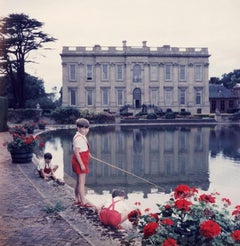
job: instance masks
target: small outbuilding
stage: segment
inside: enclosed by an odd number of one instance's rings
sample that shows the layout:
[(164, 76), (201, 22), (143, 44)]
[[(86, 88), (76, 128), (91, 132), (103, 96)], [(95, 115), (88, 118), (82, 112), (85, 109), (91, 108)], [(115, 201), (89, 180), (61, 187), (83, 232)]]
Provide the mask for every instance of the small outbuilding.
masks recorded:
[(223, 113), (233, 113), (234, 109), (236, 109), (238, 106), (238, 96), (234, 94), (232, 90), (228, 89), (222, 85), (214, 84), (210, 84), (209, 87), (209, 93), (210, 109), (210, 113), (214, 113), (218, 112)]

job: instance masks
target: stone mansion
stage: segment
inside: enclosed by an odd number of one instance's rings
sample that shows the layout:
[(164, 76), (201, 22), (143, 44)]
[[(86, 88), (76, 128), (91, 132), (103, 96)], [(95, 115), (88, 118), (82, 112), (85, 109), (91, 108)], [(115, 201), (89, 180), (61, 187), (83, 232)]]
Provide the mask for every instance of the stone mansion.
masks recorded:
[(170, 109), (175, 112), (185, 110), (195, 114), (199, 113), (208, 114), (210, 109), (209, 100), (209, 54), (207, 48), (180, 48), (167, 45), (160, 47), (148, 47), (146, 41), (142, 41), (142, 46), (128, 46), (126, 41), (123, 41), (121, 47), (109, 46), (111, 47), (105, 47), (98, 45), (91, 47), (77, 46), (79, 47), (63, 47), (61, 55), (62, 63), (62, 76), (63, 80), (62, 91), (62, 106), (75, 106), (82, 110), (87, 109), (91, 112), (100, 112), (106, 110), (113, 112), (119, 112), (120, 108), (128, 104), (130, 108), (140, 111), (142, 105), (147, 105), (155, 106), (164, 111)]

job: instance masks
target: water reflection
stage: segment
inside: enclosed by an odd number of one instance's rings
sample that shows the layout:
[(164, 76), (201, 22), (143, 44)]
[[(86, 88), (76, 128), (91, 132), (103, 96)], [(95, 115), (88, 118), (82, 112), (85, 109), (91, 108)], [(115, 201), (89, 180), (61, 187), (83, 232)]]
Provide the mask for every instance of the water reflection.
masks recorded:
[(219, 125), (210, 131), (210, 151), (212, 159), (222, 152), (225, 157), (227, 157), (236, 161), (240, 161), (240, 126), (238, 125), (226, 125), (220, 126)]
[[(169, 193), (177, 184), (182, 183), (197, 187), (203, 190), (208, 190), (209, 186), (209, 152), (212, 159), (221, 153), (226, 157), (239, 161), (240, 156), (239, 152), (240, 148), (240, 135), (239, 126), (194, 127), (186, 126), (170, 126), (166, 127), (160, 126), (110, 126), (106, 127), (97, 127), (91, 128), (88, 137), (91, 148), (91, 153), (96, 157), (108, 163), (112, 164), (133, 174), (148, 180), (157, 185), (164, 188), (165, 193)], [(110, 166), (98, 162), (91, 159), (90, 166), (90, 172), (87, 178), (87, 186), (100, 193), (104, 190), (111, 190), (115, 187), (123, 187), (129, 193), (136, 191), (143, 191), (145, 197), (150, 193), (153, 187), (147, 183)], [(72, 143), (71, 143), (75, 130), (58, 130), (43, 134), (47, 141), (46, 149), (52, 147), (51, 151), (55, 151), (57, 155), (63, 156), (64, 170), (67, 174), (74, 177), (71, 166)]]
[[(114, 164), (119, 167), (146, 179), (165, 189), (165, 192), (170, 192), (178, 183), (184, 183), (192, 186), (196, 186), (206, 191), (209, 186), (208, 162), (209, 140), (210, 128), (170, 127), (159, 127), (155, 126), (147, 127), (135, 127), (123, 126), (112, 131), (103, 133), (100, 128), (96, 129), (99, 133), (92, 132), (91, 137), (89, 134), (89, 140), (93, 150), (92, 151), (98, 158)], [(105, 165), (102, 165), (96, 162), (92, 162), (92, 171), (88, 178), (89, 185), (99, 192), (104, 188), (109, 189), (113, 186), (124, 186), (128, 193), (134, 190), (142, 190), (146, 196), (150, 191), (151, 187), (143, 181), (132, 177), (122, 172)]]

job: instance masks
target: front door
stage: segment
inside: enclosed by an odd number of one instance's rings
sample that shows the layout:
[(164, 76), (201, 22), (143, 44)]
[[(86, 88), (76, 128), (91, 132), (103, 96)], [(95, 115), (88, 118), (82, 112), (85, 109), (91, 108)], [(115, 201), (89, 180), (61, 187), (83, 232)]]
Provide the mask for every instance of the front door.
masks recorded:
[(135, 108), (141, 108), (141, 89), (139, 88), (135, 88), (133, 91), (133, 103)]

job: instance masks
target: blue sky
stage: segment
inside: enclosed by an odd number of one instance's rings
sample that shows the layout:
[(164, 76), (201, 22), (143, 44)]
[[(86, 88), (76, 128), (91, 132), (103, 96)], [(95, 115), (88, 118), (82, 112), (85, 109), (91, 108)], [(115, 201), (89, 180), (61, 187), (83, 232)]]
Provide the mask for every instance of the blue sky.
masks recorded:
[(221, 77), (222, 74), (231, 72), (235, 69), (240, 69), (240, 34), (239, 29), (240, 17), (239, 13), (240, 9), (240, 0), (234, 0), (125, 0), (51, 0), (43, 0), (39, 1), (35, 0), (0, 0), (1, 5), (0, 16), (4, 17), (11, 13), (23, 13), (44, 23), (43, 31), (55, 37), (59, 41), (47, 46), (52, 48), (52, 50), (40, 50), (32, 54), (32, 58), (37, 62), (27, 66), (27, 72), (44, 80), (47, 92), (51, 90), (54, 86), (61, 87), (62, 79), (61, 61), (60, 54), (63, 46), (93, 46), (96, 44), (103, 46), (122, 46), (122, 41), (127, 39), (127, 44), (131, 46), (141, 46), (143, 40), (147, 40), (147, 45), (151, 47), (159, 47), (164, 45), (168, 45), (178, 47), (207, 47), (211, 55), (210, 60), (209, 77)]

